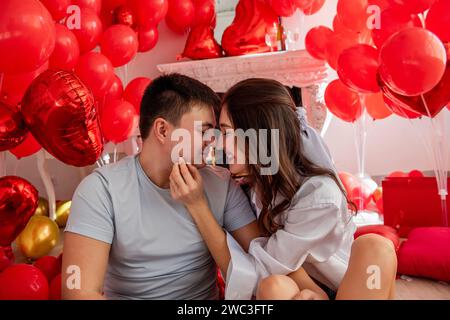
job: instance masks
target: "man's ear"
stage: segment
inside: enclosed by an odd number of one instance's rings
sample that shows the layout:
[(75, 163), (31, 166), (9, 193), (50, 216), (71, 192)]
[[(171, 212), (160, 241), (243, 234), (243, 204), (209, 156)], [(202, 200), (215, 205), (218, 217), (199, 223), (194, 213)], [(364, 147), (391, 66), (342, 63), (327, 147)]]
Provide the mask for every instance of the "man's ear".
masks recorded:
[(164, 145), (169, 137), (169, 124), (166, 120), (162, 118), (157, 118), (154, 122), (152, 130), (157, 140), (161, 142)]

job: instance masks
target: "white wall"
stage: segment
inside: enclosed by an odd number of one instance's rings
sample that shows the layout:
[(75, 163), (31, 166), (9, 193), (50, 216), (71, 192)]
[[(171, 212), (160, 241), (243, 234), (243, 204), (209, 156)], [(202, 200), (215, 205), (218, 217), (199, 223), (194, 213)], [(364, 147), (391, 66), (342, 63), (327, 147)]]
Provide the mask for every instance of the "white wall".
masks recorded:
[[(424, 148), (408, 121), (395, 116), (388, 119), (375, 122), (369, 127), (368, 136), (366, 171), (372, 175), (383, 175), (392, 171), (399, 170), (407, 171), (412, 169), (431, 170), (432, 166), (430, 165)], [(182, 52), (187, 37), (174, 34), (162, 23), (159, 28), (160, 38), (158, 45), (149, 53), (141, 54), (129, 65), (127, 73), (128, 80), (141, 76), (153, 78), (159, 75), (156, 65), (162, 63), (176, 62), (176, 56)], [(358, 171), (352, 125), (338, 119), (334, 119), (325, 138), (328, 144), (339, 169), (354, 172)], [(56, 187), (57, 199), (69, 199), (80, 180), (79, 170), (65, 165), (56, 160), (51, 160), (49, 164), (51, 174)], [(298, 13), (292, 18), (283, 20), (287, 29), (301, 29), (302, 38), (310, 28), (321, 24), (331, 26), (335, 12), (336, 0), (328, 0), (326, 6), (316, 15), (305, 18), (302, 26), (302, 19)], [(14, 157), (8, 154), (7, 174), (17, 174), (31, 181), (39, 190), (42, 195), (47, 196), (36, 170), (36, 158), (32, 157), (17, 162)], [(224, 13), (223, 24), (219, 18), (217, 32), (220, 34), (230, 22), (232, 17)], [(119, 76), (124, 76), (125, 70), (118, 70)], [(450, 124), (450, 111), (446, 117)], [(237, 0), (228, 0), (234, 2)]]

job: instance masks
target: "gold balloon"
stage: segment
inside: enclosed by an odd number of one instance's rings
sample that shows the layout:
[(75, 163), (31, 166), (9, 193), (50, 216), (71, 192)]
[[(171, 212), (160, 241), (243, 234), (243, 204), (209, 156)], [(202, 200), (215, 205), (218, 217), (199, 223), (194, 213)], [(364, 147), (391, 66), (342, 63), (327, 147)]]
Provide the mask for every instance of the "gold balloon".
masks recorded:
[(31, 217), (31, 218), (25, 228), (16, 240), (16, 244), (26, 258), (34, 260), (38, 259), (46, 255), (57, 245), (59, 238), (59, 229), (57, 224), (48, 217), (35, 215)]
[(65, 227), (70, 213), (70, 210), (72, 201), (62, 201), (57, 204), (56, 211), (56, 216), (55, 221), (58, 225), (61, 228)]
[(47, 200), (47, 199), (40, 197), (38, 202), (38, 206), (35, 212), (35, 215), (44, 216), (49, 216), (49, 204)]

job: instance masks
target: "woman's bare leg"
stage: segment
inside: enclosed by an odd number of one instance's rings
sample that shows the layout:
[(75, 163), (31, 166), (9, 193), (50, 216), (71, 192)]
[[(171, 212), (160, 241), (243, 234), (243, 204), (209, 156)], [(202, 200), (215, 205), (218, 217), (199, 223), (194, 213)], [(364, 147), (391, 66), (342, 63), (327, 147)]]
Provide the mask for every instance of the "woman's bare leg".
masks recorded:
[(395, 250), (390, 240), (378, 235), (371, 234), (362, 236), (355, 240), (352, 246), (351, 254), (348, 269), (338, 290), (336, 300), (382, 300), (393, 299), (395, 296), (395, 280), (397, 269), (397, 260)]

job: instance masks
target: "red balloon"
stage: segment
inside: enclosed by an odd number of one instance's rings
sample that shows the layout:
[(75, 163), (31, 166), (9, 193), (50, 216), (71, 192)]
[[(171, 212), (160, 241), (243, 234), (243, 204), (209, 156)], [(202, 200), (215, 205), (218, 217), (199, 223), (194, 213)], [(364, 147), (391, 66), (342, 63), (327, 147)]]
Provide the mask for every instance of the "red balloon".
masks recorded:
[(163, 20), (167, 14), (168, 10), (168, 0), (127, 0), (127, 4), (135, 14), (138, 24), (142, 26), (155, 25), (155, 26), (159, 24), (159, 22)]
[(342, 21), (343, 25), (352, 30), (359, 31), (367, 29), (367, 25), (369, 14), (367, 11), (368, 5), (368, 0), (354, 0), (350, 1), (346, 0), (339, 0), (337, 6), (337, 12), (341, 21)]
[(102, 23), (99, 17), (95, 11), (89, 8), (82, 8), (80, 11), (80, 28), (74, 28), (72, 31), (77, 38), (79, 45), (81, 53), (85, 53), (90, 51), (96, 47), (100, 40), (102, 35), (103, 31)]
[(61, 273), (54, 277), (50, 284), (50, 288), (49, 289), (50, 291), (49, 296), (49, 300), (62, 300), (62, 296), (61, 292), (62, 288), (62, 280)]
[(332, 30), (324, 26), (320, 26), (311, 29), (307, 34), (305, 39), (305, 43), (306, 49), (310, 55), (317, 59), (322, 60), (326, 60), (326, 50), (327, 44), (329, 40), (333, 34)]
[(95, 163), (103, 150), (103, 142), (100, 130), (97, 108), (90, 90), (73, 73), (65, 71), (49, 71), (45, 72), (36, 79), (27, 91), (22, 103), (22, 113), (28, 128), (39, 143), (56, 158), (67, 164), (79, 167), (91, 165)]
[(433, 32), (445, 43), (450, 43), (450, 1), (446, 0), (436, 0), (427, 14), (426, 21), (426, 28)]
[(401, 30), (413, 27), (422, 27), (422, 23), (418, 17), (410, 13), (404, 11), (403, 7), (394, 6), (382, 11), (380, 18), (381, 23), (380, 28), (376, 28), (372, 30), (372, 35), (375, 45), (379, 48), (394, 34)]
[(43, 72), (48, 69), (50, 63), (46, 62), (39, 68), (31, 72), (12, 74), (5, 74), (3, 78), (3, 83), (2, 87), (0, 91), (1, 95), (0, 99), (2, 99), (7, 103), (13, 105), (19, 104), (22, 99), (25, 92), (33, 80)]
[(349, 194), (349, 200), (351, 200), (356, 206), (359, 211), (362, 210), (366, 209), (372, 199), (372, 193), (369, 187), (364, 184), (360, 183), (357, 187), (353, 188), (351, 192)]
[(329, 84), (326, 90), (325, 95), (325, 101), (329, 110), (336, 116), (341, 119), (348, 122), (354, 122), (362, 115), (363, 109), (361, 105), (360, 98), (356, 92), (352, 91), (344, 84), (339, 80), (335, 80)]
[(0, 101), (0, 151), (5, 151), (15, 147), (22, 143), (25, 139), (27, 132), (25, 124), (21, 115), (19, 111), (16, 107), (12, 106)]
[(364, 95), (363, 100), (365, 106), (369, 115), (375, 120), (379, 120), (384, 119), (390, 116), (393, 112), (388, 107), (385, 102), (384, 98), (383, 93), (379, 92), (378, 93), (368, 94)]
[(326, 59), (328, 63), (332, 68), (336, 70), (338, 65), (338, 60), (341, 54), (344, 50), (352, 47), (358, 44), (356, 39), (346, 37), (345, 34), (339, 33), (335, 33), (330, 36), (329, 40), (326, 46)]
[(77, 5), (81, 8), (87, 8), (91, 9), (97, 13), (98, 14), (100, 13), (102, 6), (102, 0), (72, 0), (72, 4)]
[(343, 51), (340, 56), (338, 62), (338, 74), (342, 82), (353, 90), (364, 93), (372, 93), (380, 91), (377, 80), (378, 68), (378, 51), (373, 47), (367, 45), (359, 44)]
[(109, 141), (111, 141), (116, 144), (120, 143), (126, 140), (130, 137), (133, 132), (135, 128), (137, 117), (135, 107), (130, 103), (126, 101), (116, 100), (107, 105), (104, 110), (101, 117), (102, 131), (105, 138)]
[(403, 107), (405, 105), (403, 104), (400, 105), (398, 102), (395, 102), (392, 100), (386, 95), (384, 95), (384, 99), (388, 108), (390, 108), (393, 113), (401, 117), (408, 119), (416, 119), (422, 116), (419, 113), (412, 111)]
[(358, 180), (353, 174), (346, 172), (339, 172), (339, 178), (343, 185), (348, 195), (351, 191), (360, 184)]
[(49, 289), (47, 280), (44, 274), (37, 268), (31, 265), (25, 264), (18, 264), (10, 267), (0, 274), (0, 300), (48, 300), (49, 296)]
[(19, 159), (30, 156), (36, 153), (42, 149), (41, 145), (36, 141), (32, 134), (29, 133), (21, 144), (16, 147), (9, 150), (12, 154), (16, 156), (17, 159)]
[(104, 106), (116, 100), (121, 100), (124, 90), (122, 82), (120, 78), (116, 75), (115, 74), (114, 79), (114, 80), (111, 86), (103, 98), (99, 98), (99, 115), (101, 116)]
[(308, 0), (309, 4), (301, 8), (305, 15), (308, 15), (306, 16), (312, 15), (318, 12), (324, 6), (325, 0)]
[(374, 5), (379, 7), (381, 11), (383, 11), (390, 7), (391, 7), (391, 5), (390, 0), (368, 0), (369, 5)]
[(78, 41), (74, 33), (65, 26), (60, 24), (56, 24), (56, 44), (55, 49), (49, 61), (50, 65), (50, 68), (57, 70), (72, 70), (76, 65), (78, 61), (80, 54), (80, 50), (79, 46)]
[(399, 94), (407, 96), (414, 96), (423, 94), (433, 89), (439, 83), (443, 76), (445, 71), (447, 59), (446, 50), (439, 38), (431, 32), (427, 30), (419, 28), (411, 28), (400, 31), (389, 39), (384, 45), (380, 53), (380, 76), (390, 89)]
[(14, 262), (14, 255), (11, 247), (0, 247), (0, 273), (2, 272), (7, 268), (11, 266)]
[(24, 179), (14, 176), (0, 177), (0, 246), (9, 246), (23, 230), (31, 217), (33, 216), (38, 205), (38, 192), (34, 186)]
[(103, 35), (101, 43), (101, 52), (110, 60), (114, 67), (122, 66), (130, 62), (136, 55), (138, 51), (139, 44), (137, 35), (135, 31), (129, 27), (121, 24), (117, 24), (119, 25), (114, 25), (107, 29)]
[(66, 17), (67, 13), (67, 9), (70, 5), (71, 4), (71, 0), (40, 0), (50, 13), (55, 21), (58, 21)]
[(257, 53), (270, 52), (271, 48), (266, 43), (266, 35), (268, 29), (273, 28), (274, 24), (278, 24), (278, 18), (271, 8), (264, 1), (252, 0), (240, 0), (236, 8), (236, 15), (231, 25), (224, 31), (222, 39), (222, 46), (227, 56), (237, 56), (247, 54), (253, 54)]
[(106, 92), (110, 87), (114, 79), (114, 74), (115, 76), (113, 65), (107, 57), (100, 53), (93, 52), (89, 52), (80, 57), (79, 61), (75, 69), (76, 74), (78, 75), (83, 82), (85, 84), (91, 89), (95, 97), (99, 98), (104, 96)]
[(441, 111), (447, 104), (450, 99), (450, 61), (449, 61), (444, 75), (442, 79), (436, 87), (422, 96), (404, 96), (397, 94), (391, 90), (385, 85), (382, 88), (384, 93), (390, 100), (406, 109), (420, 114), (425, 116), (434, 117), (441, 112)]
[(269, 3), (273, 10), (278, 16), (285, 17), (289, 17), (293, 15), (296, 9), (296, 4), (294, 0), (268, 0)]
[(203, 24), (209, 25), (215, 27), (215, 19), (216, 15), (215, 8), (215, 1), (213, 0), (194, 0), (194, 18), (192, 23), (192, 27)]
[(127, 1), (128, 0), (103, 0), (102, 3), (102, 11), (107, 11), (111, 12), (115, 10), (117, 7), (126, 5)]
[(190, 27), (193, 22), (195, 15), (194, 4), (192, 0), (168, 0), (169, 4), (168, 11), (166, 17), (165, 16), (167, 26), (173, 31), (177, 33), (184, 34), (186, 30)]
[(42, 272), (46, 277), (48, 281), (48, 283), (50, 283), (54, 277), (61, 273), (61, 270), (57, 257), (51, 256), (46, 256), (39, 258), (34, 264), (34, 266), (41, 270)]
[(211, 26), (207, 25), (199, 25), (192, 29), (187, 40), (185, 48), (182, 57), (185, 57), (196, 60), (205, 59), (218, 58), (223, 56), (222, 50), (220, 46), (217, 42), (214, 37), (214, 31)]
[(416, 169), (417, 170), (413, 170), (408, 173), (408, 176), (411, 178), (423, 178), (424, 176), (424, 175), (421, 171)]
[(127, 6), (123, 5), (116, 8), (113, 13), (113, 23), (116, 24), (121, 24), (129, 27), (133, 29), (135, 29), (137, 24), (133, 11)]
[(123, 94), (124, 100), (132, 104), (135, 108), (137, 114), (140, 114), (140, 107), (142, 99), (146, 89), (151, 84), (151, 79), (143, 77), (139, 77), (130, 82), (127, 86)]
[(138, 31), (139, 47), (138, 51), (141, 52), (147, 52), (151, 50), (155, 47), (158, 42), (159, 38), (159, 35), (158, 28), (150, 25), (151, 26), (143, 27), (139, 27)]
[(0, 73), (17, 73), (30, 72), (39, 68), (48, 60), (54, 49), (55, 45), (55, 29), (53, 20), (47, 9), (41, 4), (39, 0), (2, 0), (0, 3)]
[(391, 4), (395, 5), (399, 5), (401, 6), (403, 10), (413, 13), (421, 13), (429, 9), (435, 0), (389, 0)]

